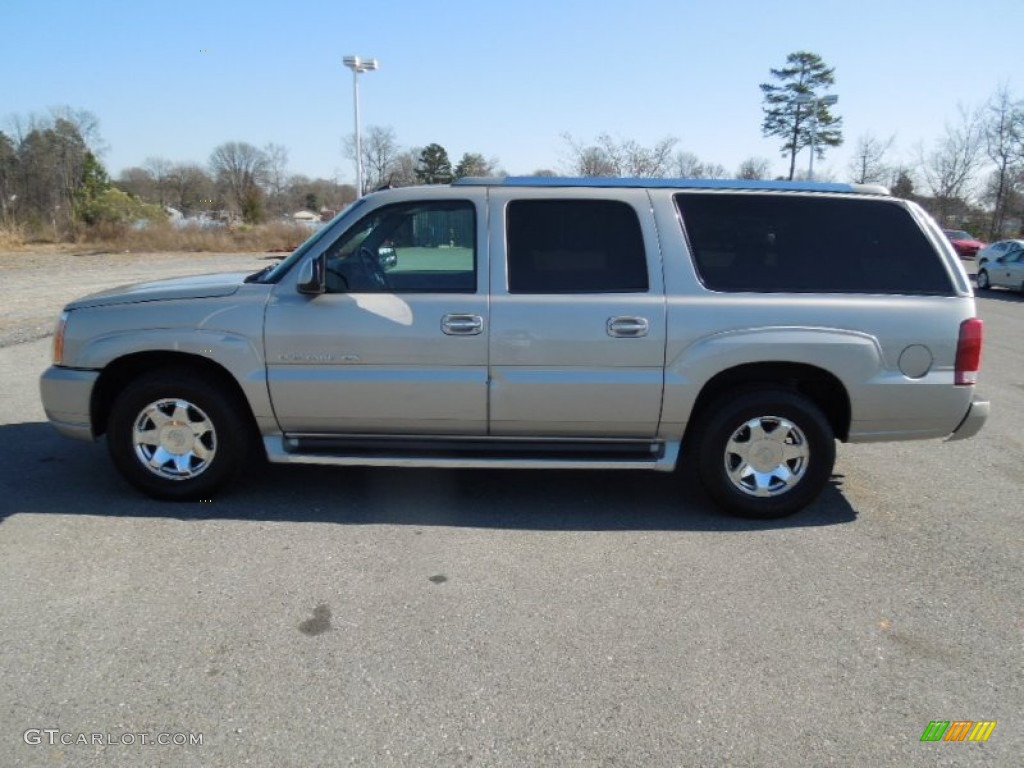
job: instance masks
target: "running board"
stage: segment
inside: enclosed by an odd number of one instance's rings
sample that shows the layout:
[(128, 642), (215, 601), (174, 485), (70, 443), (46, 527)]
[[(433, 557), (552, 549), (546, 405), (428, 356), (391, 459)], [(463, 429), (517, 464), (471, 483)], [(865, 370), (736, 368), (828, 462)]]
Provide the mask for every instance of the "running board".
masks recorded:
[(675, 469), (680, 447), (679, 441), (597, 440), (591, 441), (558, 439), (442, 438), (411, 436), (400, 438), (361, 435), (340, 437), (291, 435), (263, 437), (263, 443), (270, 463), (346, 466), (539, 469), (611, 469), (671, 471)]

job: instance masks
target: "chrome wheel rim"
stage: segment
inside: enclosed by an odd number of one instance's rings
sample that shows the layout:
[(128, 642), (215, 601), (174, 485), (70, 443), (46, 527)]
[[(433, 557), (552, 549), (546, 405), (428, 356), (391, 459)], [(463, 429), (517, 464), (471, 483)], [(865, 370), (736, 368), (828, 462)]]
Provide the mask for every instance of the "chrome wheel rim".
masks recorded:
[(141, 410), (134, 422), (132, 433), (132, 439), (135, 453), (141, 464), (150, 472), (163, 479), (176, 481), (192, 479), (207, 469), (215, 456), (217, 445), (216, 432), (213, 423), (204, 411), (193, 403), (179, 398), (168, 398), (152, 402)]
[(802, 430), (789, 420), (774, 416), (759, 416), (745, 422), (733, 432), (725, 446), (724, 465), (726, 473), (734, 487), (746, 495), (760, 498), (778, 496), (791, 490), (805, 475), (810, 455), (808, 441)]
[(987, 272), (983, 271), (978, 274), (977, 279), (978, 284), (979, 288), (984, 289), (988, 287), (988, 279)]

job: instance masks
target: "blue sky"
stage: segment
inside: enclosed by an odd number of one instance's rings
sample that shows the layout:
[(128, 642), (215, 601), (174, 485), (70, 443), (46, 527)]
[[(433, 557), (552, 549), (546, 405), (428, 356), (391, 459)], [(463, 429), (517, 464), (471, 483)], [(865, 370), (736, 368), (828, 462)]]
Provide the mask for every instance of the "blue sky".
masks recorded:
[(649, 144), (670, 135), (680, 139), (677, 147), (734, 170), (745, 157), (769, 158), (778, 174), (786, 168), (776, 140), (762, 139), (760, 82), (794, 50), (813, 50), (835, 67), (846, 145), (817, 164), (845, 179), (850, 150), (860, 134), (895, 135), (894, 159), (911, 160), (918, 144), (934, 141), (959, 104), (979, 105), (1002, 83), (1024, 97), (1018, 42), (1024, 26), (1023, 0), (859, 0), (806, 2), (794, 0), (693, 0), (452, 2), (216, 2), (0, 0), (0, 72), (0, 130), (11, 114), (45, 113), (49, 106), (68, 105), (95, 113), (108, 148), (103, 160), (113, 175), (152, 156), (204, 164), (215, 145), (230, 140), (286, 145), (292, 172), (351, 181), (354, 170), (341, 151), (341, 137), (353, 132), (352, 75), (340, 62), (346, 53), (378, 58), (382, 69), (360, 77), (362, 124), (392, 126), (404, 148), (440, 142), (455, 160), (466, 150), (494, 157), (511, 173), (567, 169), (566, 133), (586, 142), (603, 132)]

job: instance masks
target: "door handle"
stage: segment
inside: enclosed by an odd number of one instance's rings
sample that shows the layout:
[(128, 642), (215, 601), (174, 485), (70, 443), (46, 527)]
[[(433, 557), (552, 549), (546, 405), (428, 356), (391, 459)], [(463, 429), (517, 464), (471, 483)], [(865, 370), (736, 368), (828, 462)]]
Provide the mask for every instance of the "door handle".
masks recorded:
[(642, 337), (646, 336), (649, 330), (649, 323), (647, 319), (642, 317), (626, 316), (608, 318), (607, 327), (607, 332), (609, 336), (616, 337)]
[(442, 317), (441, 326), (442, 332), (448, 335), (477, 335), (481, 333), (483, 328), (483, 320), (479, 315), (469, 314), (448, 314)]

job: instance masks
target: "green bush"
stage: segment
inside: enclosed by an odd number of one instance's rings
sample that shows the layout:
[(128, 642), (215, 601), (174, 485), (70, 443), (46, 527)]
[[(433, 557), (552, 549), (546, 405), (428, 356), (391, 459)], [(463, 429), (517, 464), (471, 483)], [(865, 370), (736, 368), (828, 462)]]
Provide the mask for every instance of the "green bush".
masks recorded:
[(128, 225), (138, 221), (162, 221), (166, 219), (164, 211), (157, 205), (146, 203), (116, 188), (111, 187), (98, 193), (95, 197), (81, 203), (77, 212), (83, 222), (91, 226), (102, 225)]

